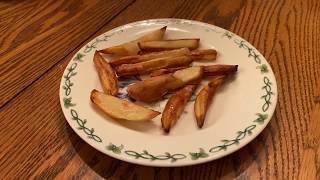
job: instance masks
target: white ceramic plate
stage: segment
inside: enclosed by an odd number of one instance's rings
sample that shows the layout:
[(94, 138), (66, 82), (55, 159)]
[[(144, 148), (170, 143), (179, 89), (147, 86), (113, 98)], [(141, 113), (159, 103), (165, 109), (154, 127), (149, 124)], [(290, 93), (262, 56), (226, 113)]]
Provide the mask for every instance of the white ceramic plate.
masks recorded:
[[(238, 36), (224, 29), (211, 25), (195, 21), (176, 19), (155, 19), (131, 23), (111, 30), (97, 37), (77, 52), (68, 65), (61, 80), (60, 97), (61, 106), (66, 119), (75, 132), (85, 141), (96, 149), (108, 155), (121, 160), (133, 163), (151, 166), (182, 166), (202, 163), (223, 157), (239, 149), (247, 144), (252, 140), (265, 128), (273, 114), (277, 101), (277, 84), (271, 68), (263, 56), (250, 44)], [(92, 89), (102, 90), (92, 59), (95, 50), (115, 45), (132, 40), (147, 32), (167, 25), (166, 38), (188, 38), (197, 37), (201, 39), (201, 48), (213, 48), (217, 49), (219, 56), (213, 64), (239, 64), (238, 73), (222, 86), (216, 94), (208, 112), (205, 124), (201, 130), (197, 128), (193, 110), (193, 101), (189, 102), (184, 113), (175, 126), (171, 130), (169, 135), (165, 135), (161, 129), (160, 116), (152, 121), (146, 122), (138, 122), (116, 121), (109, 118), (96, 109), (92, 104), (89, 97)], [(165, 104), (165, 100), (151, 106), (156, 110), (162, 110)], [(120, 82), (121, 88), (133, 82), (134, 78)], [(122, 88), (121, 97), (125, 98), (125, 92)]]

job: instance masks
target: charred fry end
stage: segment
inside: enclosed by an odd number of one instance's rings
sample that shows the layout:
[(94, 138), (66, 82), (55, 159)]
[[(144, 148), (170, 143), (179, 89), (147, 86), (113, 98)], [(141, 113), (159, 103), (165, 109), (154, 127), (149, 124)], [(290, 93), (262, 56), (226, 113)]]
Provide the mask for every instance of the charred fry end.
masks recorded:
[(219, 65), (215, 65), (203, 66), (204, 75), (208, 76), (212, 76), (227, 75), (234, 73), (238, 71), (238, 65), (227, 65), (217, 64)]

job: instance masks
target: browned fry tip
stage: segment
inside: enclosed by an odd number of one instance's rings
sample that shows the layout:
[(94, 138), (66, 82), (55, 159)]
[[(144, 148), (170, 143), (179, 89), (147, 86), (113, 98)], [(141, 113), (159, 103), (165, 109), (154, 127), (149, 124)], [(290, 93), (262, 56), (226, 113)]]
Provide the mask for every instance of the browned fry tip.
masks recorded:
[(93, 60), (98, 73), (99, 78), (104, 91), (107, 94), (114, 95), (112, 96), (117, 96), (118, 92), (118, 80), (115, 73), (113, 69), (106, 60), (102, 57), (98, 51), (95, 51)]

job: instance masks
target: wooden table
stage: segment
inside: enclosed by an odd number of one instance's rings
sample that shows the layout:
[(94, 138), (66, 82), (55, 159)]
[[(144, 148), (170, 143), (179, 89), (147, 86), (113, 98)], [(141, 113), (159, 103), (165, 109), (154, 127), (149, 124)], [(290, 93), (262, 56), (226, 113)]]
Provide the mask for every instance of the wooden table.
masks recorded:
[[(152, 1), (142, 0), (23, 0), (11, 0), (9, 1), (0, 1), (0, 143), (0, 179), (22, 178), (39, 179), (64, 178), (85, 179), (208, 179), (228, 178), (245, 179), (295, 179), (299, 178), (315, 179), (320, 173), (320, 149), (318, 145), (320, 135), (320, 97), (320, 0), (234, 0), (230, 1), (222, 0), (156, 0)], [(199, 20), (225, 28), (245, 38), (257, 48), (271, 64), (277, 78), (279, 99), (275, 114), (268, 126), (257, 138), (245, 147), (231, 155), (215, 161), (195, 166), (172, 168), (157, 168), (140, 166), (116, 160), (97, 151), (88, 145), (75, 134), (66, 122), (59, 105), (59, 83), (64, 69), (74, 53), (94, 37), (115, 27), (138, 20), (169, 17)]]

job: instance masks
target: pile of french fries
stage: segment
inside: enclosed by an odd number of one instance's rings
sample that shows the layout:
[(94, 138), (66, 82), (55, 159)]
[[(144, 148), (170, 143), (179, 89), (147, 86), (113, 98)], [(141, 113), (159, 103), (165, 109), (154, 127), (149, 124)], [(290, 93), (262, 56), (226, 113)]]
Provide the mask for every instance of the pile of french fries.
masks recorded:
[[(180, 117), (187, 103), (194, 92), (204, 78), (208, 78), (211, 80), (199, 92), (194, 103), (194, 109), (197, 125), (200, 129), (204, 124), (206, 115), (210, 103), (216, 91), (225, 80), (228, 75), (233, 74), (237, 71), (239, 65), (224, 65), (192, 66), (192, 61), (214, 61), (217, 56), (217, 51), (213, 49), (196, 49), (199, 47), (200, 39), (176, 39), (164, 40), (163, 38), (166, 31), (166, 27), (164, 27), (153, 31), (133, 41), (100, 50), (95, 52), (93, 60), (103, 88), (103, 93), (96, 90), (91, 91), (91, 101), (107, 115), (114, 119), (121, 119), (133, 121), (139, 121), (150, 120), (162, 113), (159, 112), (136, 104), (117, 97), (119, 89), (118, 82), (118, 77), (125, 76), (149, 75), (149, 77), (128, 86), (127, 92), (130, 97), (136, 100), (148, 103), (158, 101), (166, 94), (172, 93), (165, 106), (161, 119), (162, 127), (164, 131), (168, 133)], [(118, 57), (110, 61), (106, 61), (101, 54), (108, 54), (115, 55)]]

